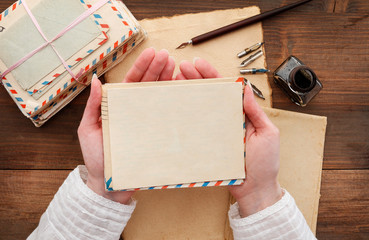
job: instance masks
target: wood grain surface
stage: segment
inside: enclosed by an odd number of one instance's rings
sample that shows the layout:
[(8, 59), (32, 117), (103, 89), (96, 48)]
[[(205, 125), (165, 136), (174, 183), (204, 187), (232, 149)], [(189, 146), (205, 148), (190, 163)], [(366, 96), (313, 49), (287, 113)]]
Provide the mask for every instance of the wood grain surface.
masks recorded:
[[(369, 233), (369, 161), (369, 0), (314, 0), (306, 5), (263, 22), (267, 66), (273, 71), (290, 55), (294, 55), (314, 70), (323, 84), (323, 89), (307, 107), (302, 108), (295, 105), (276, 87), (270, 73), (269, 80), (273, 89), (273, 107), (294, 111), (328, 116), (328, 120), (323, 167), (322, 185), (317, 232), (318, 239), (369, 239)], [(0, 87), (0, 193), (0, 239), (24, 239), (36, 226), (40, 217), (60, 185), (70, 171), (83, 162), (76, 131), (78, 127), (89, 92), (88, 88), (41, 128), (36, 128), (29, 120), (24, 117), (3, 87)], [(124, 3), (138, 19), (167, 16), (257, 5), (263, 12), (295, 1), (293, 0), (265, 0), (233, 1), (221, 0), (187, 1), (165, 0), (160, 1), (146, 0), (128, 0)], [(15, 1), (9, 0), (0, 0), (1, 13)]]
[(1, 188), (0, 209), (0, 239), (26, 239), (27, 237), (37, 226), (41, 216), (47, 207), (60, 186), (71, 171), (67, 170), (0, 170), (0, 184)]

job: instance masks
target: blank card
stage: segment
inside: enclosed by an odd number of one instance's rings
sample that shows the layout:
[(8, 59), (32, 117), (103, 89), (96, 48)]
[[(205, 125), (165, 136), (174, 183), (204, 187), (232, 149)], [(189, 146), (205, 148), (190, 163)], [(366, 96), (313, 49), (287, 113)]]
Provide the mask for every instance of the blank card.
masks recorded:
[(226, 79), (175, 81), (139, 83), (105, 84), (103, 88), (102, 111), (104, 146), (106, 189), (111, 190), (120, 190), (192, 187), (241, 184), (245, 177), (244, 148), (244, 120), (242, 100), (243, 88), (243, 79), (231, 78)]

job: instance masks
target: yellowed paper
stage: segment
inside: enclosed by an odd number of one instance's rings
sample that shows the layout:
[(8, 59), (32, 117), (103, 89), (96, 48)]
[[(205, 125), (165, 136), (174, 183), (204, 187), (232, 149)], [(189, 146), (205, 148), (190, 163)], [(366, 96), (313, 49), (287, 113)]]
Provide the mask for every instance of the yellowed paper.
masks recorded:
[(280, 164), (279, 181), (282, 187), (288, 190), (295, 199), (298, 206), (304, 216), (312, 231), (315, 233), (316, 227), (320, 194), (321, 175), (324, 149), (325, 134), (327, 121), (326, 117), (298, 113), (268, 108), (264, 108), (264, 110), (273, 123), (280, 129), (281, 152), (280, 159)]
[(110, 136), (110, 147), (112, 167), (112, 177), (115, 190), (209, 181), (240, 179), (245, 178), (244, 165), (244, 144), (242, 94), (242, 83), (238, 82), (214, 83), (198, 83), (194, 81), (186, 81), (185, 85), (172, 85), (160, 86), (162, 82), (156, 82), (157, 86), (143, 87), (138, 84), (136, 88), (116, 89), (107, 89), (108, 113)]
[(134, 198), (138, 200), (136, 208), (123, 233), (123, 239), (129, 239), (151, 240), (154, 239), (177, 239), (175, 240), (200, 239), (224, 240), (226, 222), (228, 217), (227, 213), (229, 206), (229, 193), (227, 187), (207, 187), (203, 188), (195, 188), (173, 189), (157, 190), (139, 191), (134, 194)]
[(151, 82), (144, 82), (124, 84), (104, 84), (102, 87), (102, 107), (101, 105), (102, 113), (102, 120), (103, 118), (102, 124), (103, 128), (104, 148), (104, 173), (106, 181), (108, 181), (107, 188), (111, 188), (114, 189), (114, 180), (109, 180), (112, 176), (111, 156), (110, 147), (110, 137), (108, 112), (107, 101), (107, 90), (111, 89), (134, 88), (138, 86), (145, 87), (150, 87), (155, 86), (159, 84), (162, 86), (177, 86), (191, 84), (195, 82), (198, 84), (213, 83), (222, 83), (229, 82), (233, 83), (237, 80), (234, 78), (218, 78), (214, 79), (188, 80), (169, 81)]

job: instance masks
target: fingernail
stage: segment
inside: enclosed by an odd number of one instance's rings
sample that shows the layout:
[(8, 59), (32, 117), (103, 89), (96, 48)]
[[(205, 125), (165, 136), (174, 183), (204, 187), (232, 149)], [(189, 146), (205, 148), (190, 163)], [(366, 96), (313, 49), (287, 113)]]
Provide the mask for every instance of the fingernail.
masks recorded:
[(193, 60), (193, 64), (195, 65), (197, 60), (201, 59), (198, 57), (194, 57)]
[(95, 72), (92, 77), (91, 84), (93, 84), (94, 80), (99, 78), (97, 76)]
[(166, 49), (164, 49), (160, 50), (168, 53), (169, 56), (169, 51)]
[(247, 81), (247, 84), (251, 91), (253, 92), (253, 87), (252, 89), (251, 83), (248, 79)]

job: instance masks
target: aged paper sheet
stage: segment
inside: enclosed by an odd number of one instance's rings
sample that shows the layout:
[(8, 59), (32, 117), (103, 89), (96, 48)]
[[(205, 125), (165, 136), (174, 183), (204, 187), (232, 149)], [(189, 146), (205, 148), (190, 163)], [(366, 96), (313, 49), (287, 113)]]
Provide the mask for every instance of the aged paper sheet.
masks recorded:
[(194, 81), (186, 81), (184, 85), (171, 85), (161, 86), (161, 82), (157, 82), (156, 86), (147, 87), (138, 85), (134, 88), (108, 89), (107, 93), (112, 171), (115, 190), (199, 182), (238, 179), (245, 178), (244, 165), (244, 143), (242, 95), (243, 90), (241, 82), (208, 83), (198, 83)]
[(298, 206), (304, 216), (312, 231), (315, 233), (316, 227), (320, 194), (321, 175), (322, 169), (325, 136), (327, 121), (326, 117), (304, 114), (276, 109), (264, 108), (264, 110), (273, 123), (279, 128), (280, 132), (281, 151), (280, 158), (280, 162), (279, 181), (282, 187), (288, 190), (295, 199)]
[[(101, 107), (102, 115), (102, 121), (104, 145), (104, 173), (107, 183), (106, 187), (111, 190), (115, 190), (114, 184), (114, 180), (112, 180), (112, 167), (111, 163), (110, 140), (110, 130), (108, 113), (107, 94), (108, 89), (118, 89), (135, 88), (138, 86), (142, 87), (165, 86), (175, 86), (186, 85), (195, 83), (198, 84), (221, 83), (233, 83), (239, 80), (238, 78), (215, 78), (213, 79), (184, 80), (170, 81), (151, 82), (125, 83), (110, 83), (102, 85), (102, 103)], [(224, 181), (221, 185), (227, 184)], [(212, 185), (212, 181), (208, 184)]]

